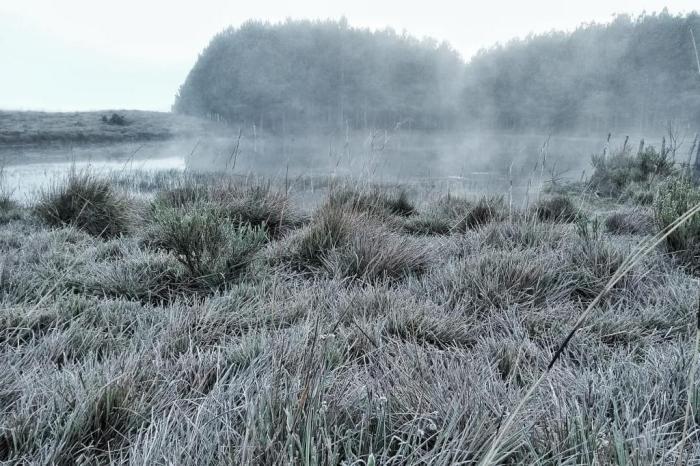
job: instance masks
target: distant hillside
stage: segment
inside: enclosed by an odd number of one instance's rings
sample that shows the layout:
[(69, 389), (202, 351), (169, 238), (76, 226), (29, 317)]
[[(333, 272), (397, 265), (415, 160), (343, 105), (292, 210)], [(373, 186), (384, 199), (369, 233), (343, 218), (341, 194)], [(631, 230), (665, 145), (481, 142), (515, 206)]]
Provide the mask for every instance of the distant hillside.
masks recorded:
[(586, 24), (571, 33), (554, 32), (518, 40), (481, 51), (467, 65), (449, 45), (414, 38), (388, 30), (375, 32), (349, 27), (346, 22), (290, 21), (280, 24), (250, 22), (237, 29), (230, 28), (217, 35), (199, 57), (177, 95), (173, 108), (176, 112), (285, 131), (308, 127), (337, 129), (352, 128), (476, 128), (552, 132), (659, 131), (673, 118), (677, 125), (694, 130), (700, 126), (700, 81), (689, 31), (692, 27), (700, 40), (700, 15), (673, 16), (665, 12), (633, 18), (619, 15), (610, 25)]
[(79, 143), (104, 143), (138, 141), (162, 140), (177, 136), (184, 136), (200, 131), (211, 123), (182, 115), (160, 112), (106, 110), (97, 112), (81, 112), (59, 113), (12, 111), (0, 111), (0, 148), (13, 146)]
[(230, 28), (217, 35), (200, 56), (180, 90), (174, 105), (176, 112), (222, 119), (231, 122), (248, 122), (281, 131), (303, 127), (394, 127), (398, 124), (416, 128), (437, 128), (453, 123), (459, 110), (455, 97), (460, 89), (463, 64), (458, 54), (447, 45), (428, 40), (421, 41), (389, 30), (374, 32), (349, 27), (345, 22), (289, 21), (275, 25), (257, 22), (246, 23), (238, 29)]

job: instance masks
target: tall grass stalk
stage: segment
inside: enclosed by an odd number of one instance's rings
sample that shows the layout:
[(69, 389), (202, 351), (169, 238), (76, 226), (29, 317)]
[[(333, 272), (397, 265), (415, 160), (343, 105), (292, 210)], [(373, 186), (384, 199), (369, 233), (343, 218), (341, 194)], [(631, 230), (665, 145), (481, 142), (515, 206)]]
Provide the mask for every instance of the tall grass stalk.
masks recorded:
[(692, 43), (695, 54), (696, 62), (699, 76), (700, 74), (700, 56), (698, 53), (697, 45), (692, 28), (690, 28), (690, 32), (691, 38)]
[[(579, 317), (571, 330), (558, 347), (546, 368), (524, 394), (514, 409), (502, 425), (497, 436), (493, 441), (488, 451), (479, 464), (484, 465), (496, 464), (501, 460), (496, 457), (500, 445), (521, 411), (540, 385), (546, 378), (574, 336), (599, 302), (641, 259), (665, 240), (669, 235), (692, 217), (700, 212), (700, 202), (678, 218), (672, 223), (652, 237), (640, 243), (635, 253), (627, 258), (611, 278), (603, 289), (591, 302), (585, 310)], [(695, 367), (697, 356), (697, 348), (694, 357), (693, 367)]]

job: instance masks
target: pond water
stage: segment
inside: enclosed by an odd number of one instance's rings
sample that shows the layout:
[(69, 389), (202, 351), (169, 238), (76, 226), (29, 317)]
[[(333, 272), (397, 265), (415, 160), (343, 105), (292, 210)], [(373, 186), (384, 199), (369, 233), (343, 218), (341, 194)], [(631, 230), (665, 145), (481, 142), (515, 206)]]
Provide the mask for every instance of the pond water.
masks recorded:
[(123, 174), (132, 171), (149, 172), (170, 170), (181, 171), (186, 168), (184, 157), (162, 157), (158, 158), (117, 160), (97, 160), (63, 161), (9, 165), (2, 168), (3, 176), (2, 182), (4, 187), (17, 202), (28, 203), (42, 190), (62, 180), (72, 172), (78, 173), (88, 171), (93, 174), (102, 175)]
[[(606, 140), (594, 137), (459, 133), (429, 134), (412, 132), (357, 133), (297, 136), (264, 136), (242, 132), (238, 136), (189, 138), (143, 143), (123, 143), (52, 148), (28, 148), (22, 149), (0, 146), (0, 182), (16, 201), (30, 203), (37, 193), (64, 178), (72, 171), (121, 177), (136, 173), (159, 176), (158, 172), (190, 170), (242, 176), (257, 176), (279, 181), (285, 186), (290, 183), (298, 190), (316, 191), (314, 178), (354, 178), (366, 181), (409, 184), (413, 182), (436, 184), (435, 189), (442, 192), (481, 192), (507, 194), (516, 199), (526, 199), (531, 190), (550, 178), (581, 179), (590, 168), (590, 155), (601, 151)], [(619, 135), (610, 141), (611, 149), (626, 144), (625, 137)]]

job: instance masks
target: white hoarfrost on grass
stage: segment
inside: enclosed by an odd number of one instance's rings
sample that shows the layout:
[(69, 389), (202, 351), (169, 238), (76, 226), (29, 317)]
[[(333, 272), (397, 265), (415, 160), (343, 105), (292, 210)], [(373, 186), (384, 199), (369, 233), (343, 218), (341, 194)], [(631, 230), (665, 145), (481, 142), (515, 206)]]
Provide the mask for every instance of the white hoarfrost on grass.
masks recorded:
[[(659, 229), (651, 213), (627, 206), (607, 215), (604, 227), (579, 226), (581, 213), (593, 219), (596, 207), (576, 199), (547, 200), (527, 212), (510, 211), (502, 200), (440, 197), (434, 203), (381, 188), (331, 195), (313, 212), (303, 212), (271, 187), (234, 186), (233, 181), (199, 179), (200, 188), (171, 183), (150, 201), (111, 196), (119, 190), (88, 178), (75, 180), (70, 190), (58, 187), (35, 208), (6, 207), (19, 213), (0, 223), (0, 460), (9, 464), (131, 463), (135, 464), (473, 464), (487, 457), (505, 464), (649, 464), (700, 461), (697, 411), (698, 383), (689, 387), (698, 300), (698, 279), (663, 247), (654, 249), (598, 301), (594, 300), (642, 240)], [(595, 307), (553, 368), (506, 432), (501, 430), (521, 398), (546, 369), (564, 337), (591, 302)], [(86, 219), (73, 195), (101, 203), (90, 207), (101, 215)]]

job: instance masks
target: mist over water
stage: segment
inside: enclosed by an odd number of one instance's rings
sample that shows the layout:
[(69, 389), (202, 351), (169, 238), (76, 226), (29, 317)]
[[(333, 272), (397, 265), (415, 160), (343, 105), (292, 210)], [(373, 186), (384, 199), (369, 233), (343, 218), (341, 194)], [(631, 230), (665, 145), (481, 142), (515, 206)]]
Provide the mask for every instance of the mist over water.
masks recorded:
[[(122, 177), (134, 172), (149, 173), (172, 171), (266, 178), (283, 184), (296, 182), (297, 186), (313, 189), (313, 179), (334, 178), (356, 179), (366, 183), (433, 183), (442, 191), (505, 194), (512, 184), (518, 197), (522, 197), (527, 187), (541, 186), (551, 181), (578, 180), (589, 174), (591, 154), (600, 154), (606, 146), (612, 151), (621, 148), (627, 135), (615, 135), (608, 143), (605, 135), (592, 137), (494, 132), (354, 131), (343, 134), (301, 134), (281, 136), (242, 128), (231, 128), (225, 132), (203, 133), (197, 137), (158, 142), (27, 149), (0, 152), (4, 157), (3, 177), (5, 186), (16, 200), (28, 203), (43, 189), (63, 179), (72, 172), (89, 171), (100, 175)], [(659, 139), (648, 139), (648, 143), (658, 143)]]
[[(697, 13), (673, 16), (666, 12), (633, 18), (622, 14), (609, 24), (587, 24), (569, 33), (546, 33), (488, 48), (467, 61), (447, 43), (415, 38), (389, 29), (378, 31), (353, 27), (346, 21), (289, 20), (281, 23), (250, 21), (217, 34), (202, 52), (173, 100), (172, 114), (124, 113), (126, 123), (112, 123), (100, 113), (14, 115), (0, 112), (0, 165), (5, 166), (4, 179), (14, 197), (24, 198), (73, 170), (93, 170), (104, 174), (129, 171), (182, 170), (289, 180), (307, 177), (355, 178), (371, 183), (426, 181), (464, 183), (469, 191), (486, 191), (544, 184), (551, 181), (585, 179), (592, 155), (635, 147), (641, 139), (658, 147), (663, 134), (680, 148), (680, 162), (688, 159), (684, 151), (700, 128), (697, 100), (700, 88), (693, 65), (693, 49), (688, 32), (700, 23)], [(145, 143), (119, 141), (150, 139)]]

